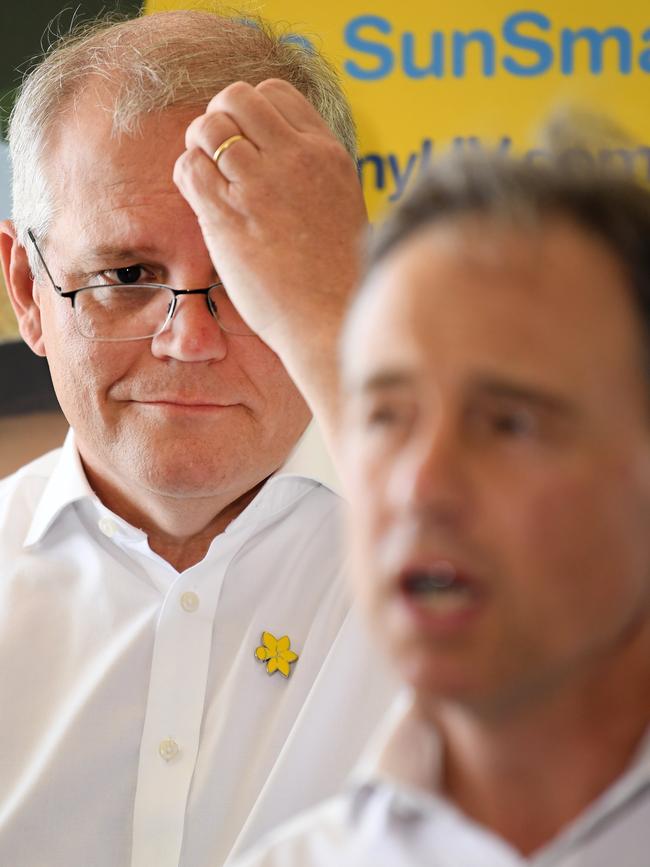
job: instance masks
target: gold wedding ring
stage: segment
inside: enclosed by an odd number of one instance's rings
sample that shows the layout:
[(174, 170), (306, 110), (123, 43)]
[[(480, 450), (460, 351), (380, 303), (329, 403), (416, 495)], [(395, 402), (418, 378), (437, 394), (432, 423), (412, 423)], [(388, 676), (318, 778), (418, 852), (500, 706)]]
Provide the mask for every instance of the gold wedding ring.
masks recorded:
[(241, 134), (236, 134), (229, 137), (221, 143), (214, 152), (212, 159), (214, 164), (218, 166), (218, 160), (231, 145), (240, 140), (244, 140), (246, 138)]

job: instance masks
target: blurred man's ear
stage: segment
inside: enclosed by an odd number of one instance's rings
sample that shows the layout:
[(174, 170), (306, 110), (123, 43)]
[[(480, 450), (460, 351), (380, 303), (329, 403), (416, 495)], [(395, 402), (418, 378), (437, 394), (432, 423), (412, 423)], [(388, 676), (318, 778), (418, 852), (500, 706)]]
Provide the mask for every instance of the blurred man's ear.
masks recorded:
[(25, 248), (18, 243), (14, 226), (10, 220), (0, 221), (0, 255), (5, 283), (18, 323), (20, 334), (36, 355), (45, 356), (41, 323), (41, 311), (34, 294), (34, 283)]

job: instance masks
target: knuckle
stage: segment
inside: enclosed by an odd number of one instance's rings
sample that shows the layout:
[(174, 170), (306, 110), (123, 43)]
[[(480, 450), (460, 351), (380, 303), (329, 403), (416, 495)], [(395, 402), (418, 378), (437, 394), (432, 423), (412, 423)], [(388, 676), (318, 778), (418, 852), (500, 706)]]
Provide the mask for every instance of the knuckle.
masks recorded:
[(189, 148), (195, 145), (206, 122), (206, 115), (202, 114), (193, 119), (188, 126), (185, 135), (185, 139), (186, 147)]
[(172, 178), (175, 184), (182, 185), (186, 169), (185, 167), (186, 159), (186, 152), (184, 152), (176, 159), (172, 173)]
[(276, 77), (271, 77), (261, 82), (258, 86), (258, 88), (266, 89), (270, 89), (282, 91), (292, 91), (296, 89), (289, 82), (284, 79)]
[(224, 100), (228, 102), (233, 101), (238, 101), (248, 96), (253, 91), (253, 87), (249, 83), (242, 81), (236, 81), (229, 85), (220, 92)]
[(221, 136), (225, 138), (234, 133), (237, 128), (233, 120), (221, 110), (217, 110), (207, 114), (204, 126), (204, 131), (211, 141), (215, 137), (219, 138)]
[(210, 100), (206, 108), (206, 114), (212, 113), (219, 110), (222, 91), (218, 91)]
[(208, 111), (222, 111), (227, 107), (231, 107), (238, 103), (255, 89), (245, 81), (237, 81), (228, 85), (212, 97), (208, 105)]
[(283, 89), (283, 85), (287, 83), (282, 80), (275, 78), (270, 78), (264, 80), (256, 85), (255, 90), (263, 94), (277, 92)]
[(199, 153), (197, 148), (192, 148), (183, 152), (177, 159), (174, 165), (173, 172), (173, 179), (175, 183), (182, 185), (186, 185), (192, 178), (195, 172)]

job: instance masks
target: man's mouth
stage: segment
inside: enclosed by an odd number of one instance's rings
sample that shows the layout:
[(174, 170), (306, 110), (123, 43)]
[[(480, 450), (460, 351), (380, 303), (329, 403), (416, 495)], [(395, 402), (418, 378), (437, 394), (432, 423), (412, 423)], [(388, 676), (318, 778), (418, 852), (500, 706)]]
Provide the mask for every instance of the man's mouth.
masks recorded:
[(162, 398), (160, 399), (151, 399), (140, 402), (156, 405), (165, 405), (191, 407), (222, 407), (226, 405), (218, 403), (200, 399), (196, 400), (177, 398)]
[(420, 565), (408, 567), (402, 572), (399, 584), (401, 592), (410, 602), (440, 612), (461, 610), (477, 600), (478, 594), (475, 584), (452, 563), (446, 560), (439, 560), (425, 566)]
[(200, 397), (194, 397), (174, 396), (160, 396), (140, 398), (131, 402), (147, 406), (166, 408), (193, 409), (199, 410), (212, 409), (223, 409), (232, 405)]

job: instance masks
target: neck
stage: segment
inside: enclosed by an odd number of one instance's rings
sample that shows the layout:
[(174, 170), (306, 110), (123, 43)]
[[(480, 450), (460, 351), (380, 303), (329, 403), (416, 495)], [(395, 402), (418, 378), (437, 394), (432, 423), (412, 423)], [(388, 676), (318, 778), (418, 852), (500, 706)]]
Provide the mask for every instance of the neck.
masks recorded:
[(578, 684), (573, 682), (529, 707), (517, 709), (513, 714), (483, 715), (456, 705), (422, 707), (424, 714), (433, 719), (442, 736), (445, 757), (443, 790), (469, 817), (490, 829), (527, 856), (551, 840), (619, 777), (633, 757), (650, 721), (650, 628), (646, 627), (635, 648), (638, 653), (625, 654), (625, 659), (601, 660), (601, 665)]
[(116, 514), (135, 527), (142, 529), (147, 535), (150, 548), (181, 573), (204, 558), (213, 539), (225, 530), (230, 523), (249, 505), (264, 483), (265, 479), (258, 482), (243, 493), (227, 491), (217, 495), (190, 497), (178, 497), (161, 495), (139, 489), (136, 485), (126, 491), (118, 484), (94, 472), (91, 465), (83, 460), (85, 471), (91, 486), (103, 503)]

